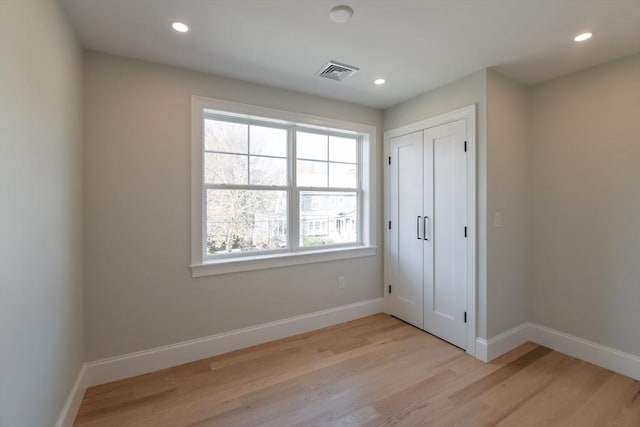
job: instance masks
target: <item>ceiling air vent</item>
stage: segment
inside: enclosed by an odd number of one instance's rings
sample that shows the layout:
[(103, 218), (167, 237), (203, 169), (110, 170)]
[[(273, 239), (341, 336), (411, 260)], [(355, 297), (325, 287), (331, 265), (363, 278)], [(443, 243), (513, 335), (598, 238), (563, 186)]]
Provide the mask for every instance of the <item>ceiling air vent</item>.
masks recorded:
[(338, 81), (341, 81), (350, 76), (356, 73), (359, 69), (355, 67), (343, 64), (333, 61), (331, 61), (323, 67), (317, 75), (321, 77), (330, 79)]

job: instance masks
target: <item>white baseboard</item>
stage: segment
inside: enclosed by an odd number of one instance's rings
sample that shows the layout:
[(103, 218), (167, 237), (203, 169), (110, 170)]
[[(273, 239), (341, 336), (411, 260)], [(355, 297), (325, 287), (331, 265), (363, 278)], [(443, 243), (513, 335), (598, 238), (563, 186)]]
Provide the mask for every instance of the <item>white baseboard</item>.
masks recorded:
[(525, 343), (529, 340), (528, 333), (528, 324), (521, 324), (488, 340), (488, 360), (490, 361), (518, 346)]
[(482, 338), (476, 338), (475, 350), (475, 354), (474, 356), (478, 359), (484, 362), (488, 362), (488, 351), (487, 349), (488, 345), (487, 340), (486, 340)]
[(528, 341), (527, 323), (524, 323), (493, 337), (488, 340), (480, 338), (476, 338), (476, 357), (484, 362), (488, 362), (496, 358), (514, 348)]
[(627, 353), (585, 339), (532, 323), (527, 325), (529, 340), (544, 346), (605, 368), (640, 381), (640, 357)]
[(71, 427), (73, 424), (87, 387), (86, 382), (86, 364), (82, 366), (82, 367), (73, 385), (56, 423), (54, 427)]
[(486, 362), (490, 361), (523, 343), (529, 341), (594, 364), (640, 381), (640, 357), (572, 335), (533, 323), (527, 322), (487, 340), (480, 338), (476, 339), (476, 357)]
[(267, 323), (179, 343), (86, 363), (86, 386), (93, 386), (167, 368), (267, 342), (379, 313), (383, 312), (383, 298), (378, 298)]

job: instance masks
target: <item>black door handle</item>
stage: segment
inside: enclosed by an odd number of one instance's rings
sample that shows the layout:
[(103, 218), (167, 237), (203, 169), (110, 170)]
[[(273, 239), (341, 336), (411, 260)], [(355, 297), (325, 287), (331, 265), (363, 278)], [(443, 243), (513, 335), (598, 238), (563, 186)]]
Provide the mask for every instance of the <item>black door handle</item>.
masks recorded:
[(426, 241), (430, 240), (427, 237), (427, 222), (429, 218), (428, 216), (424, 216), (423, 221), (423, 239)]

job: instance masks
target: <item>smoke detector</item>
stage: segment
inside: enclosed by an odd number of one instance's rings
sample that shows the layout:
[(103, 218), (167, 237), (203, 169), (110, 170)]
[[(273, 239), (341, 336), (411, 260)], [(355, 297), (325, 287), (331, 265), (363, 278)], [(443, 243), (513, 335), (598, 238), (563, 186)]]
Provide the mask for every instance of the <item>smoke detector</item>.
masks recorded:
[(335, 61), (331, 61), (323, 67), (318, 73), (317, 75), (321, 77), (337, 81), (341, 81), (354, 74), (360, 70), (356, 67), (355, 67), (339, 63)]
[(331, 9), (330, 13), (330, 17), (334, 22), (339, 23), (345, 23), (349, 21), (353, 15), (354, 12), (352, 8), (346, 5), (341, 5), (335, 7)]

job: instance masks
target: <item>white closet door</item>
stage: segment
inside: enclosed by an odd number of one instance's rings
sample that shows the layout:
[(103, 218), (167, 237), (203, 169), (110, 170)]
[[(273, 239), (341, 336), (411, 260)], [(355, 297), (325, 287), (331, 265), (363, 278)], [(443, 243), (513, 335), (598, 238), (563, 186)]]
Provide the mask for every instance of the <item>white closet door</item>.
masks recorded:
[(391, 142), (390, 190), (391, 202), (390, 207), (392, 224), (390, 245), (392, 253), (390, 254), (391, 264), (392, 291), (390, 295), (390, 314), (423, 329), (423, 200), (423, 131), (395, 138)]
[[(467, 214), (467, 193), (466, 164), (467, 158), (464, 148), (466, 125), (464, 119), (454, 122), (424, 130), (425, 152), (431, 145), (433, 152), (432, 173), (433, 185), (425, 185), (425, 212), (428, 208), (427, 200), (432, 200), (433, 212), (431, 224), (427, 231), (431, 240), (425, 245), (434, 247), (432, 252), (425, 251), (424, 320), (424, 329), (462, 348), (466, 348), (466, 329), (465, 324), (467, 267), (465, 230)], [(425, 153), (425, 172), (427, 168), (427, 157)], [(433, 265), (429, 270), (428, 265)]]

